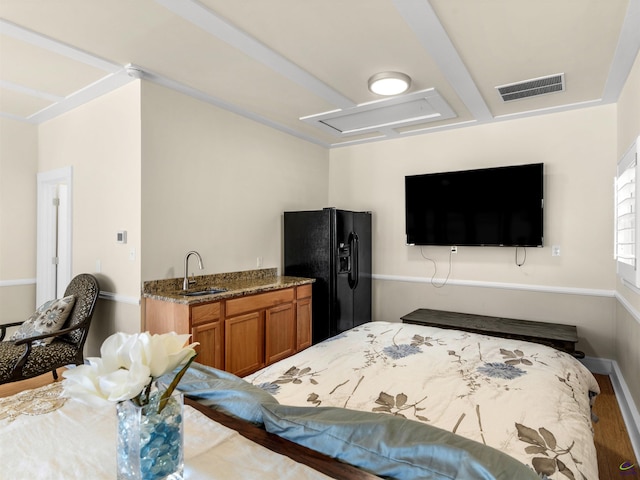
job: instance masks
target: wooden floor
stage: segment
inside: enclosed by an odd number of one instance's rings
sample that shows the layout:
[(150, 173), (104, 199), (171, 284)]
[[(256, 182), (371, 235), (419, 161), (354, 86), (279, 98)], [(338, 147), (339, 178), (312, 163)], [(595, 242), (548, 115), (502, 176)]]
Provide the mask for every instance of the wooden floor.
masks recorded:
[[(601, 389), (601, 394), (597, 397), (594, 408), (594, 412), (600, 419), (594, 426), (600, 480), (640, 480), (640, 465), (634, 454), (629, 438), (609, 377), (605, 375), (595, 375)], [(16, 382), (0, 386), (0, 397), (5, 397), (28, 389), (35, 388), (53, 382), (52, 374), (47, 374), (36, 378), (20, 382)], [(626, 465), (636, 465), (628, 470), (620, 469)]]
[[(31, 379), (0, 385), (0, 398), (9, 396), (22, 391), (39, 387), (53, 382), (54, 380), (52, 374), (48, 373)], [(58, 381), (62, 381), (61, 373), (65, 370), (63, 369), (58, 369)]]
[[(610, 379), (605, 375), (594, 375), (600, 385), (601, 393), (596, 399), (593, 411), (599, 417), (599, 421), (594, 424), (595, 442), (597, 451), (600, 480), (640, 480), (640, 465), (635, 457), (626, 427), (623, 421)], [(625, 464), (630, 465), (635, 465), (632, 469), (622, 470)]]

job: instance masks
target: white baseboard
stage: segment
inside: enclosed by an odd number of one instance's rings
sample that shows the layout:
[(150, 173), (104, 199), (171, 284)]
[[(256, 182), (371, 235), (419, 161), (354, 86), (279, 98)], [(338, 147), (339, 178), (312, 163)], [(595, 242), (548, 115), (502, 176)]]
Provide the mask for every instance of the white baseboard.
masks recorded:
[(592, 289), (569, 287), (529, 284), (522, 284), (502, 282), (495, 282), (472, 280), (423, 277), (380, 274), (371, 274), (374, 280), (390, 281), (414, 283), (422, 283), (442, 285), (445, 283), (450, 286), (455, 286), (485, 288), (490, 288), (533, 292), (600, 297), (615, 297), (616, 292), (614, 290)]
[[(140, 305), (140, 298), (133, 297), (119, 294), (107, 291), (100, 291), (99, 298), (115, 302), (133, 305)], [(0, 280), (0, 287), (8, 287), (30, 285), (36, 285), (36, 278), (27, 279)]]
[(591, 357), (586, 357), (580, 361), (592, 372), (598, 374), (609, 375), (629, 436), (636, 458), (640, 460), (640, 414), (635, 404), (618, 364), (615, 360), (606, 359)]
[(23, 285), (35, 285), (36, 283), (36, 279), (34, 278), (27, 278), (25, 279), (18, 279), (0, 280), (0, 287), (25, 286)]
[(613, 361), (609, 359), (605, 359), (596, 357), (591, 357), (587, 356), (579, 361), (588, 368), (590, 372), (597, 374), (606, 375), (612, 375), (613, 369)]
[(133, 305), (140, 305), (140, 298), (138, 298), (122, 295), (116, 293), (105, 291), (100, 291), (99, 298), (102, 299), (120, 303), (128, 304)]

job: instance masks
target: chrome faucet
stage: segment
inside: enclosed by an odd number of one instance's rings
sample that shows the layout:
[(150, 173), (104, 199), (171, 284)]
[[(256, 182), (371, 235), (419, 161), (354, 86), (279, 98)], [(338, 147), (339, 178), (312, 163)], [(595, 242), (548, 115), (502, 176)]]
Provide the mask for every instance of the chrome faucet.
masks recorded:
[(189, 257), (192, 255), (196, 255), (198, 259), (199, 265), (200, 270), (204, 269), (202, 259), (200, 255), (197, 251), (191, 251), (186, 254), (184, 264), (184, 269), (183, 290), (186, 291), (188, 290), (190, 285), (196, 284), (195, 278), (194, 280), (189, 280), (188, 273), (188, 267)]

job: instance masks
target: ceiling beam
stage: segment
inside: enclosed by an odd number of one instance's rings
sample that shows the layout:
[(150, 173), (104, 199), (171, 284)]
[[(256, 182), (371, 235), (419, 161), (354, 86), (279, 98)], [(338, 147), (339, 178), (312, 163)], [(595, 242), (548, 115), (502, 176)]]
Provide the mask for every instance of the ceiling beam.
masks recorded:
[(122, 66), (105, 60), (81, 50), (52, 39), (51, 38), (24, 28), (0, 18), (0, 34), (3, 34), (57, 54), (110, 73), (114, 73), (122, 69)]
[(300, 67), (232, 24), (195, 0), (156, 0), (156, 2), (186, 20), (231, 46), (241, 51), (253, 59), (263, 64), (272, 70), (300, 85), (312, 93), (339, 108), (349, 108), (355, 106), (355, 103)]
[(394, 5), (416, 36), (425, 50), (429, 52), (447, 80), (451, 85), (467, 108), (477, 121), (482, 122), (493, 120), (493, 116), (467, 69), (428, 0), (393, 0)]
[(630, 0), (625, 17), (612, 63), (609, 72), (602, 97), (603, 103), (612, 103), (617, 101), (640, 49), (640, 0)]

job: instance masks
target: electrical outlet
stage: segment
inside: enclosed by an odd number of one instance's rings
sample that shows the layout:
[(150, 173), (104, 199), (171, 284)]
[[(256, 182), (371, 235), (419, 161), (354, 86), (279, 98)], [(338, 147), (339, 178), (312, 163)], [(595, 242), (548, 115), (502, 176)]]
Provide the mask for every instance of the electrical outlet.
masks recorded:
[(256, 265), (259, 269), (260, 268), (263, 266), (263, 258), (259, 256), (258, 258), (257, 256)]
[(561, 250), (560, 246), (557, 245), (553, 245), (555, 246), (552, 246), (552, 250), (551, 255), (555, 257), (557, 257), (561, 255)]
[(456, 253), (458, 252), (457, 246), (451, 246), (451, 253), (455, 254)]

